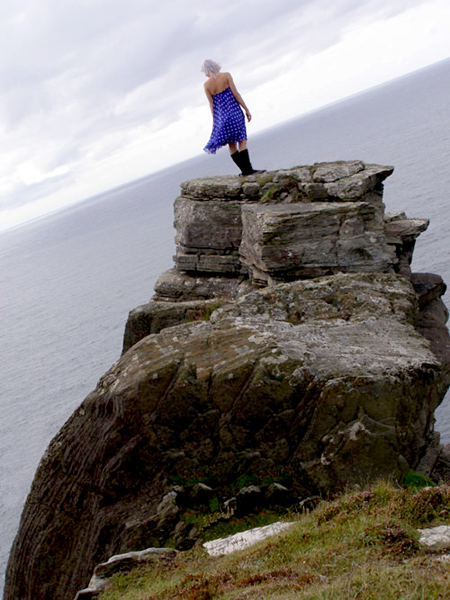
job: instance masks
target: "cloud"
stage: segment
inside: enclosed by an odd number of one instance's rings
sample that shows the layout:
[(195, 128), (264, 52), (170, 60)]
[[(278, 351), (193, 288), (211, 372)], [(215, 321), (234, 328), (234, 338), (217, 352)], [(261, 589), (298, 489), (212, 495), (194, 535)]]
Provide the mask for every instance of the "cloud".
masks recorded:
[[(86, 179), (83, 173), (94, 172), (96, 162), (105, 174), (109, 157), (112, 165), (123, 163), (123, 178), (146, 174), (125, 165), (127, 156), (136, 161), (136, 152), (149, 148), (148, 172), (161, 167), (163, 158), (154, 152), (155, 143), (170, 147), (167, 136), (176, 134), (177, 127), (188, 136), (199, 128), (192, 120), (202, 114), (209, 116), (202, 88), (201, 62), (208, 57), (221, 61), (225, 70), (231, 70), (240, 90), (246, 95), (267, 87), (282, 76), (285, 95), (291, 73), (292, 88), (296, 93), (309, 83), (293, 78), (302, 64), (340, 44), (349, 33), (377, 21), (388, 20), (415, 6), (428, 5), (430, 0), (318, 0), (279, 0), (275, 3), (256, 0), (172, 0), (165, 2), (144, 0), (3, 0), (0, 28), (0, 51), (4, 59), (0, 67), (0, 129), (2, 136), (0, 155), (0, 209), (17, 207)], [(276, 91), (272, 91), (271, 109), (276, 112)], [(93, 181), (91, 194), (98, 193), (98, 182)], [(180, 158), (178, 148), (172, 155), (174, 160)], [(114, 173), (110, 183), (115, 185), (118, 175)], [(195, 146), (186, 140), (186, 151)], [(350, 63), (339, 68), (353, 69)]]

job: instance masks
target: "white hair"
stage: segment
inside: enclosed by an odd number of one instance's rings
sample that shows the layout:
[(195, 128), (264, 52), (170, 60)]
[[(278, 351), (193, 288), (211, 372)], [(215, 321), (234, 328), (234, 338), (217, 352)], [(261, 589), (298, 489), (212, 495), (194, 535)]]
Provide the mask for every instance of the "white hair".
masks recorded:
[(221, 65), (214, 61), (210, 59), (206, 59), (203, 64), (201, 69), (205, 74), (206, 75), (210, 75), (214, 77), (215, 79), (219, 73), (221, 69)]

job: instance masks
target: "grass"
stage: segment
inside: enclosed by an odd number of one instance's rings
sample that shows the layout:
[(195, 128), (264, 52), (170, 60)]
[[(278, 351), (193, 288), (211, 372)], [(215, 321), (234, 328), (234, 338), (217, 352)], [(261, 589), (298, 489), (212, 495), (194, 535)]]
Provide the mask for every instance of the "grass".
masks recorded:
[(190, 323), (198, 321), (209, 321), (211, 316), (213, 312), (222, 306), (225, 302), (225, 298), (220, 298), (212, 302), (210, 302), (200, 309), (196, 309), (188, 311), (187, 315), (182, 322), (186, 323)]
[(439, 554), (419, 546), (417, 528), (440, 524), (450, 524), (450, 486), (436, 486), (419, 489), (417, 480), (412, 487), (401, 487), (382, 481), (366, 491), (350, 491), (333, 501), (323, 502), (311, 513), (288, 516), (296, 522), (290, 529), (246, 550), (222, 557), (210, 558), (201, 546), (180, 554), (171, 561), (139, 567), (128, 573), (114, 576), (110, 588), (100, 596), (101, 600), (233, 600), (286, 600), (292, 598), (334, 600), (348, 599), (369, 600), (431, 600), (439, 598), (450, 599), (450, 574), (447, 563), (438, 560)]
[(266, 191), (259, 201), (259, 203), (263, 204), (264, 203), (269, 203), (274, 200), (276, 196), (280, 193), (281, 188), (279, 184), (274, 184)]

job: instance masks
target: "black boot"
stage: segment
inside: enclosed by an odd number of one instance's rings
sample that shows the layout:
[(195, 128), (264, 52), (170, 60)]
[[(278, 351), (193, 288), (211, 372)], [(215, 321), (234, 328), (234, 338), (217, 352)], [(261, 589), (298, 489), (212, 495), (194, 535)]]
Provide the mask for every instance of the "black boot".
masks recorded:
[(241, 171), (242, 171), (242, 168), (240, 162), (240, 154), (239, 150), (238, 150), (231, 154), (230, 155), (232, 159)]
[(248, 149), (246, 149), (239, 152), (239, 165), (244, 176), (256, 173), (260, 173), (263, 171), (253, 169), (250, 160), (249, 156)]

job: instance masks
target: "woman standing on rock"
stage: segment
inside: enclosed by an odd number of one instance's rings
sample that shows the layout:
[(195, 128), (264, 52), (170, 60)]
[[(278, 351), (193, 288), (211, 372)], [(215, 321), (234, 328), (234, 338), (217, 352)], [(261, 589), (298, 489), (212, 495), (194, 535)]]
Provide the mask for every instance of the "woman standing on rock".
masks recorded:
[(208, 79), (204, 85), (205, 92), (209, 101), (213, 118), (213, 127), (210, 139), (204, 149), (206, 153), (215, 154), (218, 149), (228, 144), (231, 158), (240, 169), (242, 175), (249, 175), (260, 171), (254, 170), (251, 164), (247, 146), (247, 134), (243, 109), (249, 122), (252, 117), (244, 101), (238, 92), (230, 73), (226, 72), (222, 73), (220, 65), (214, 61), (209, 59), (204, 61), (202, 69)]

